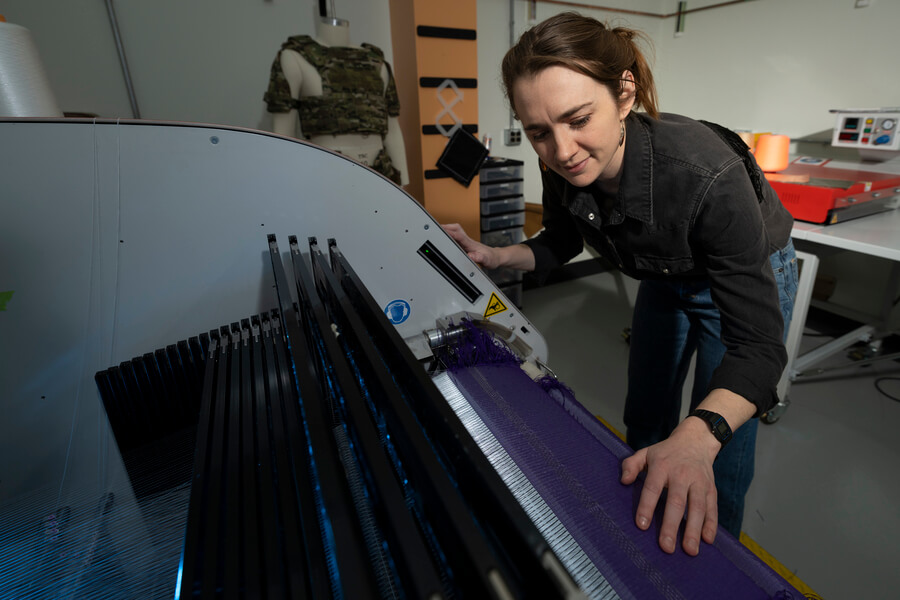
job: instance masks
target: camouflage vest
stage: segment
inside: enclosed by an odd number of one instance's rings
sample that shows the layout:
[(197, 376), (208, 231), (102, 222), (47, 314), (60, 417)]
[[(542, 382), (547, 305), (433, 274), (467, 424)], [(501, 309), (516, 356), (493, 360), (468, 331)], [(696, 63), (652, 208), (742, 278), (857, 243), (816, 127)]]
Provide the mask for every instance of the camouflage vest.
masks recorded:
[[(269, 112), (283, 113), (297, 108), (302, 133), (307, 137), (325, 134), (377, 134), (383, 136), (387, 133), (388, 116), (399, 116), (400, 107), (395, 82), (381, 50), (370, 44), (362, 44), (362, 48), (323, 46), (307, 35), (291, 36), (282, 46), (272, 65), (269, 86), (264, 96)], [(284, 49), (296, 51), (317, 70), (322, 80), (323, 95), (296, 99), (291, 96), (290, 88), (281, 67), (281, 54)], [(382, 65), (387, 66), (389, 76), (387, 86), (381, 76)]]

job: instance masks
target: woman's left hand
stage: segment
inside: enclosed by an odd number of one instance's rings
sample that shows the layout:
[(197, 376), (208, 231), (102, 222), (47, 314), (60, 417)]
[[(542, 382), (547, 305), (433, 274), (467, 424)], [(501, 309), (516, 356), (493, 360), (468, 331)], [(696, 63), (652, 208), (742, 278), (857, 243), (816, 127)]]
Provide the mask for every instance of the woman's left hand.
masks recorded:
[(712, 435), (704, 422), (699, 419), (685, 419), (673, 432), (668, 439), (638, 451), (623, 461), (621, 483), (632, 484), (642, 470), (647, 471), (635, 517), (637, 526), (643, 530), (648, 530), (663, 490), (667, 490), (666, 503), (660, 528), (659, 545), (666, 553), (675, 553), (677, 534), (682, 519), (686, 516), (682, 547), (687, 554), (694, 556), (699, 553), (700, 539), (712, 544), (716, 535), (718, 519), (717, 510), (717, 495), (713, 471), (713, 462), (721, 446)]

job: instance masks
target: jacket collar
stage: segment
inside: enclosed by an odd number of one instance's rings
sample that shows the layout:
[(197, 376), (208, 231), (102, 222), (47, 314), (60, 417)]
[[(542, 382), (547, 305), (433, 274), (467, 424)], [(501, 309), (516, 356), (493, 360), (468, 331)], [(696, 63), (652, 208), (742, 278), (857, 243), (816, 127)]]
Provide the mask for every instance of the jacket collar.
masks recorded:
[[(653, 207), (652, 185), (653, 181), (652, 156), (653, 152), (650, 133), (646, 124), (635, 113), (631, 113), (625, 118), (626, 132), (625, 150), (622, 175), (620, 180), (616, 200), (605, 224), (614, 225), (622, 224), (626, 216), (652, 225)], [(576, 187), (566, 182), (563, 203), (570, 207), (582, 204), (589, 206), (595, 206), (593, 185), (583, 188)]]
[(625, 152), (622, 176), (620, 181), (616, 204), (619, 214), (617, 220), (615, 214), (610, 220), (611, 224), (621, 223), (625, 216), (650, 224), (653, 222), (653, 147), (649, 128), (641, 117), (632, 112), (625, 120), (626, 130)]

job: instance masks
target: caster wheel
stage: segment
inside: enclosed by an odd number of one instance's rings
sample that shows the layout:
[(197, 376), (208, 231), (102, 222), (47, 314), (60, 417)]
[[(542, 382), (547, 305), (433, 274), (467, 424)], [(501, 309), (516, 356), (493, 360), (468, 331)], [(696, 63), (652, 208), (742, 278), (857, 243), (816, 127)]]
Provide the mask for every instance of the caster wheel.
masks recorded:
[(790, 403), (789, 399), (785, 398), (769, 411), (760, 416), (760, 420), (765, 424), (771, 425), (777, 422), (786, 411)]

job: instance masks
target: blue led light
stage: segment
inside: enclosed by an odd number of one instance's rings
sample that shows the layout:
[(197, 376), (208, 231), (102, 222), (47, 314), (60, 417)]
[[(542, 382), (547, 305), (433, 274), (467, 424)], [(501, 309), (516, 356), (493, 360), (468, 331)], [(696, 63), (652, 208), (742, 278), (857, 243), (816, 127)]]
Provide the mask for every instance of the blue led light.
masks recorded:
[(180, 592), (183, 573), (183, 556), (179, 563), (179, 567), (178, 567), (174, 598), (177, 600)]

